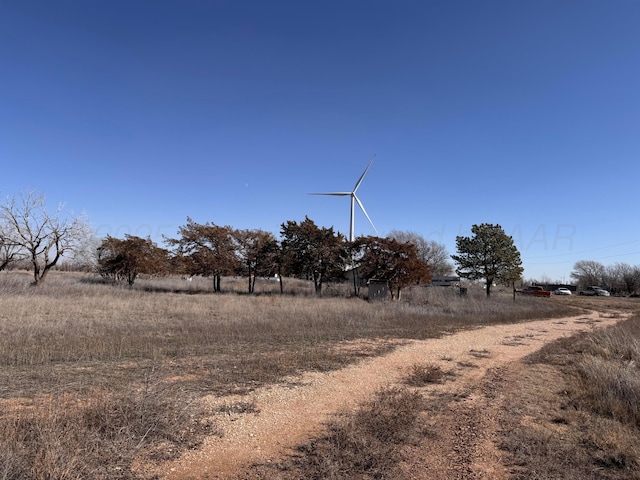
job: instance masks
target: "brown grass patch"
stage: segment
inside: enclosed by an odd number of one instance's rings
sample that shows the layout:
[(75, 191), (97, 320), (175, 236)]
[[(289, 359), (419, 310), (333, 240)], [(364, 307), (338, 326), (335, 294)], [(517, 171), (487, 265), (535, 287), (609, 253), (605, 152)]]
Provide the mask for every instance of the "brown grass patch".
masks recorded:
[[(515, 382), (504, 421), (504, 433), (501, 446), (509, 455), (515, 478), (618, 479), (640, 479), (640, 372), (637, 365), (640, 360), (639, 338), (640, 330), (640, 317), (636, 315), (611, 327), (562, 339), (547, 345), (528, 358), (527, 373)], [(533, 376), (537, 371), (545, 371), (543, 375)]]
[(433, 364), (414, 364), (411, 368), (410, 372), (405, 379), (405, 383), (411, 386), (420, 387), (431, 384), (444, 382), (446, 378), (449, 374), (443, 370), (440, 366)]
[(325, 298), (316, 298), (309, 282), (286, 280), (286, 295), (279, 296), (277, 282), (260, 281), (257, 296), (245, 295), (245, 280), (223, 279), (224, 294), (212, 294), (209, 279), (195, 279), (189, 283), (175, 279), (141, 279), (131, 288), (112, 287), (89, 275), (52, 272), (46, 283), (37, 288), (30, 287), (27, 274), (1, 272), (0, 277), (0, 398), (4, 399), (0, 420), (0, 461), (6, 478), (146, 478), (136, 466), (148, 462), (161, 462), (197, 445), (203, 434), (215, 432), (215, 426), (202, 421), (208, 413), (199, 412), (198, 399), (205, 394), (246, 394), (265, 384), (285, 381), (305, 371), (325, 371), (339, 368), (363, 358), (384, 353), (407, 340), (431, 338), (464, 328), (567, 314), (571, 308), (559, 303), (520, 299), (516, 302), (498, 292), (489, 300), (473, 290), (464, 298), (444, 290), (418, 287), (406, 291), (401, 302), (369, 303), (349, 296), (349, 287), (332, 285)]

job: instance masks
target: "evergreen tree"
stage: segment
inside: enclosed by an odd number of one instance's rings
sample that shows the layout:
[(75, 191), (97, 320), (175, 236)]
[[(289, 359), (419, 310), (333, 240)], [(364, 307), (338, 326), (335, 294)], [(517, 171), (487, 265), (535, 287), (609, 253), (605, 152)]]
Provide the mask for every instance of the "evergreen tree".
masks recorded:
[(474, 237), (456, 236), (456, 244), (458, 255), (452, 255), (452, 258), (457, 265), (456, 272), (460, 277), (467, 278), (471, 280), (486, 279), (486, 294), (489, 298), (491, 291), (491, 287), (495, 281), (506, 283), (514, 282), (521, 277), (523, 271), (520, 254), (513, 242), (513, 238), (507, 235), (500, 225), (486, 224), (473, 225), (471, 230)]
[(346, 241), (342, 234), (334, 232), (333, 228), (318, 227), (310, 218), (306, 217), (304, 221), (298, 223), (294, 221), (288, 221), (282, 225), (281, 232), (282, 264), (286, 273), (307, 279), (313, 279), (316, 295), (321, 296), (323, 283), (334, 280), (343, 280), (348, 257)]

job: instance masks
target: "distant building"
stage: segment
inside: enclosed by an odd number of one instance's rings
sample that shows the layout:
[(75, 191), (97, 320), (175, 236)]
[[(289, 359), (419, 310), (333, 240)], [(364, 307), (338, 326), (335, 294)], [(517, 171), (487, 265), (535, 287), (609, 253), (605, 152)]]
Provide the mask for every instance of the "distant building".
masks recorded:
[(431, 286), (459, 286), (460, 282), (460, 277), (456, 276), (445, 276), (441, 277), (433, 278), (431, 282)]
[(538, 285), (543, 286), (546, 290), (553, 291), (559, 288), (565, 288), (569, 289), (572, 293), (577, 293), (577, 285), (561, 284), (547, 284), (535, 283), (532, 285)]

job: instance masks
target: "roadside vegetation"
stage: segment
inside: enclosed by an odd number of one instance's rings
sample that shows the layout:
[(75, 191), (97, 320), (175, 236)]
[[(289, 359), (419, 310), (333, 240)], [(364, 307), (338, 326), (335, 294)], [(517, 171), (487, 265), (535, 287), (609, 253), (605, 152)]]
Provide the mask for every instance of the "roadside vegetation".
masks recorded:
[[(7, 272), (0, 274), (0, 479), (107, 479), (154, 478), (148, 465), (156, 465), (198, 445), (206, 435), (216, 434), (216, 425), (205, 420), (214, 415), (204, 410), (198, 399), (205, 394), (247, 393), (261, 386), (304, 371), (336, 369), (367, 356), (382, 354), (408, 339), (437, 337), (443, 333), (477, 326), (570, 314), (571, 308), (560, 302), (519, 299), (515, 304), (507, 292), (487, 299), (481, 289), (461, 296), (453, 289), (416, 287), (408, 290), (400, 302), (373, 303), (350, 297), (349, 285), (327, 284), (325, 297), (317, 298), (313, 283), (290, 279), (282, 296), (276, 281), (262, 280), (256, 289), (261, 294), (247, 295), (245, 279), (225, 278), (228, 294), (211, 294), (210, 280), (195, 276), (191, 281), (179, 278), (141, 279), (131, 287), (114, 287), (97, 276), (53, 271), (45, 284), (33, 289), (27, 273)], [(349, 341), (350, 349), (340, 348)]]
[[(522, 410), (507, 417), (502, 447), (506, 451), (516, 479), (640, 479), (640, 304), (619, 298), (615, 305), (634, 309), (636, 313), (630, 318), (611, 327), (559, 340), (546, 346), (528, 358), (531, 371), (545, 371), (542, 382), (520, 385), (526, 391), (538, 389), (539, 403), (547, 405), (546, 411), (526, 408), (527, 401), (520, 402)], [(524, 424), (519, 421), (526, 415), (533, 419)], [(551, 389), (548, 384), (551, 378), (556, 379)]]

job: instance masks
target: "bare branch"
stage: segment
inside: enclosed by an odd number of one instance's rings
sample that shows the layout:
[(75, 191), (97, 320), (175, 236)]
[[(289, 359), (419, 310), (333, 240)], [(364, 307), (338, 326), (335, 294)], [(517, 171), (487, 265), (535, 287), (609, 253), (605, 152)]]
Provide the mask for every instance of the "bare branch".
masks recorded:
[(49, 215), (45, 207), (44, 197), (32, 191), (28, 191), (7, 200), (6, 204), (0, 206), (0, 224), (2, 228), (2, 246), (5, 257), (0, 257), (0, 266), (3, 258), (11, 257), (9, 261), (14, 260), (18, 257), (29, 260), (32, 264), (34, 277), (34, 284), (38, 284), (44, 280), (49, 270), (54, 267), (65, 253), (72, 253), (80, 244), (82, 239), (88, 228), (88, 224), (83, 217), (72, 219), (62, 216), (62, 204), (59, 204), (54, 215)]

